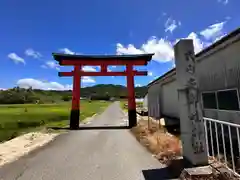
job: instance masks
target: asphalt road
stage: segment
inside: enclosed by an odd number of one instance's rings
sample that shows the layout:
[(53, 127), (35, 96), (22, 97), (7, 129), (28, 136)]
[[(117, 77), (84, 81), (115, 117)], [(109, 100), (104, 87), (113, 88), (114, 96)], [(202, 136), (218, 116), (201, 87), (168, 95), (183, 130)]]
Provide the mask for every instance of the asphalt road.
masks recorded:
[(10, 164), (3, 166), (0, 170), (0, 180), (144, 180), (169, 179), (163, 167), (145, 148), (141, 146), (129, 131), (128, 129), (122, 129), (118, 127), (127, 123), (127, 118), (121, 110), (119, 102), (115, 102), (106, 109), (105, 112), (98, 116), (96, 116), (92, 122), (84, 126), (89, 128), (74, 131), (61, 135), (48, 145), (41, 149)]

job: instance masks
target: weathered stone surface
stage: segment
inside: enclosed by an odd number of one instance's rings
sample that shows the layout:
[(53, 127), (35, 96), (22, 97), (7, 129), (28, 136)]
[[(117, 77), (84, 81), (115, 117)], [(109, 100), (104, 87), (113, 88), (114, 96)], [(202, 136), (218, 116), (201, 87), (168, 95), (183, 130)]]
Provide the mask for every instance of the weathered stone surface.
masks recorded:
[(207, 155), (206, 142), (204, 130), (204, 124), (203, 120), (202, 111), (201, 101), (195, 69), (196, 64), (193, 43), (193, 41), (188, 39), (189, 40), (181, 40), (175, 45), (174, 49), (176, 64), (176, 73), (178, 85), (178, 98), (180, 118), (181, 133), (181, 137), (183, 149), (183, 156), (188, 162), (194, 166), (208, 165), (208, 159)]
[(212, 173), (212, 168), (209, 166), (204, 166), (200, 167), (196, 167), (190, 168), (186, 168), (185, 171), (191, 176), (202, 175), (200, 176), (211, 175)]
[(189, 179), (193, 180), (198, 179), (196, 180), (202, 179), (200, 180), (205, 179), (213, 179), (214, 177), (213, 171), (211, 167), (209, 166), (201, 166), (201, 167), (185, 168), (182, 173), (180, 177), (180, 179), (184, 180), (188, 180)]

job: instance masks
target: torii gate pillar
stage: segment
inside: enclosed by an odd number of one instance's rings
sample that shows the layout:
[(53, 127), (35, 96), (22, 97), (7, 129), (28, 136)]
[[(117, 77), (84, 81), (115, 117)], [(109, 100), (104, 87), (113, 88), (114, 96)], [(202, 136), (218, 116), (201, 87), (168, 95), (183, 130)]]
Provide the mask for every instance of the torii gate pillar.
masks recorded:
[(137, 124), (136, 106), (135, 98), (134, 83), (134, 77), (132, 69), (133, 69), (132, 65), (128, 65), (127, 64), (126, 69), (128, 75), (127, 76), (127, 80), (128, 96), (128, 110), (129, 126), (130, 128), (136, 126)]
[(73, 83), (72, 100), (72, 104), (70, 116), (70, 128), (73, 129), (78, 129), (79, 127), (80, 108), (80, 98), (81, 80), (80, 72), (81, 70), (81, 66), (74, 66), (73, 77)]

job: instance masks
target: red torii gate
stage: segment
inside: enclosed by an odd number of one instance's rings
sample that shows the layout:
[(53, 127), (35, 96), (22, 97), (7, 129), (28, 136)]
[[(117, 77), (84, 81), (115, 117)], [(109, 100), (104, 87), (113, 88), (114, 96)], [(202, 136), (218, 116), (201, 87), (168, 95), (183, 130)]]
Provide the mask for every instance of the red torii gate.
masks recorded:
[[(136, 109), (135, 95), (134, 88), (134, 76), (146, 76), (148, 71), (139, 71), (133, 70), (133, 65), (141, 66), (146, 65), (152, 58), (153, 54), (129, 55), (103, 55), (99, 56), (83, 55), (72, 55), (56, 53), (51, 54), (57, 62), (58, 60), (59, 65), (68, 66), (74, 66), (74, 70), (70, 72), (59, 72), (59, 77), (66, 76), (73, 76), (73, 80), (72, 103), (72, 107), (70, 117), (70, 129), (79, 129), (79, 117), (80, 113), (79, 109), (80, 105), (80, 95), (81, 77), (84, 76), (127, 76), (128, 100), (128, 107), (129, 127), (131, 128), (137, 124)], [(120, 72), (108, 72), (106, 68), (110, 65), (126, 65), (126, 71)], [(82, 66), (101, 66), (101, 72), (90, 72), (82, 71)]]

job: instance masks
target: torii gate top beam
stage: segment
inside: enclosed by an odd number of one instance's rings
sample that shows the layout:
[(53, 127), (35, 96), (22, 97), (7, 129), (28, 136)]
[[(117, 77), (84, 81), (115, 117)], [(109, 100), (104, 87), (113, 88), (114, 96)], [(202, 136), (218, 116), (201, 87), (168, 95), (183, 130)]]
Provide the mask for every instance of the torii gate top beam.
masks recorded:
[(55, 60), (59, 62), (60, 65), (71, 65), (69, 66), (76, 65), (83, 65), (81, 66), (90, 65), (94, 66), (105, 65), (147, 65), (148, 61), (149, 61), (153, 58), (151, 57), (155, 54), (144, 54), (124, 55), (71, 55), (59, 53), (54, 53), (52, 54)]

